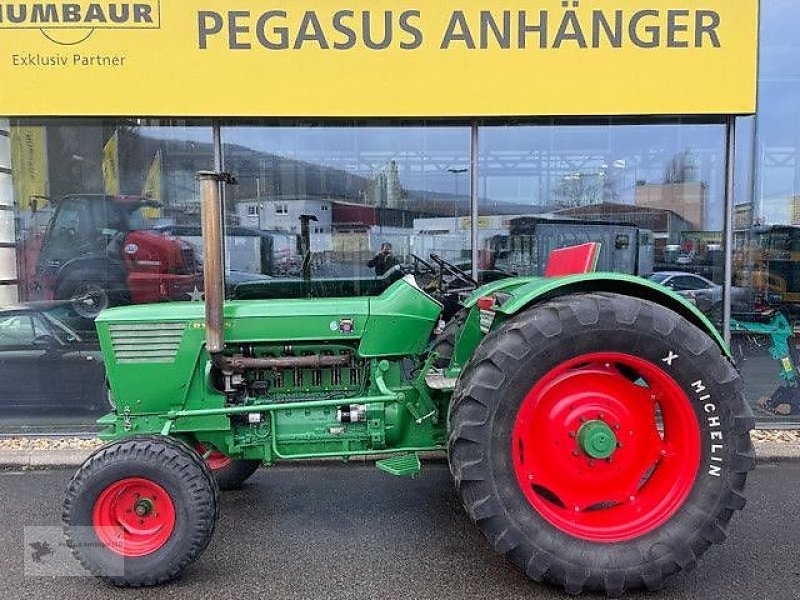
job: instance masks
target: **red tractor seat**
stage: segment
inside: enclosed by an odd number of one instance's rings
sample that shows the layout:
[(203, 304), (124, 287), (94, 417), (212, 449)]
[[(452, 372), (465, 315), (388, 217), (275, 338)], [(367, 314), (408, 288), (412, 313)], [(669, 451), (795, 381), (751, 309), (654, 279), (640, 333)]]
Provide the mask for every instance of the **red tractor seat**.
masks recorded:
[(544, 277), (554, 277), (589, 273), (595, 270), (599, 253), (600, 243), (590, 242), (583, 244), (556, 249), (551, 252), (544, 273)]

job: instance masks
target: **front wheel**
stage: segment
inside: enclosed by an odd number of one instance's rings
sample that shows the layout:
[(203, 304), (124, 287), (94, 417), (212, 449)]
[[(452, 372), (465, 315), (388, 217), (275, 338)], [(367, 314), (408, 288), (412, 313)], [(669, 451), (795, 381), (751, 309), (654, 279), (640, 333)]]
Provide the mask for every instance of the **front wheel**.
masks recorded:
[(498, 550), (535, 580), (555, 583), (571, 593), (591, 590), (616, 595), (633, 588), (657, 589), (667, 576), (692, 567), (710, 545), (722, 541), (733, 511), (743, 508), (746, 473), (755, 465), (749, 431), (753, 425), (752, 413), (744, 400), (739, 376), (713, 340), (679, 315), (655, 303), (613, 294), (586, 294), (567, 297), (535, 307), (509, 321), (483, 341), (458, 382), (449, 417), (449, 459), (454, 480), (469, 515)]
[(210, 541), (218, 516), (218, 493), (213, 477), (207, 466), (193, 450), (181, 442), (165, 436), (136, 436), (105, 445), (90, 456), (68, 484), (63, 511), (63, 519), (67, 543), (76, 557), (89, 572), (115, 585), (136, 587), (160, 584), (176, 577), (200, 555)]

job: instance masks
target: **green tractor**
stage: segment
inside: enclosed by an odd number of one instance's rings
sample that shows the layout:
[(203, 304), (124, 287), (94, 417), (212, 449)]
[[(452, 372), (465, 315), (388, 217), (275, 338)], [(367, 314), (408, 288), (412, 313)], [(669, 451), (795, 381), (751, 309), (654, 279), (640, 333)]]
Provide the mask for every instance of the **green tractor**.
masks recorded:
[(482, 286), (462, 301), (463, 307), (443, 329), (439, 322), (443, 305), (406, 276), (375, 297), (224, 301), (220, 189), (229, 177), (223, 174), (201, 173), (206, 304), (178, 303), (112, 308), (99, 315), (97, 326), (116, 410), (102, 419), (106, 444), (89, 458), (68, 485), (63, 512), (67, 542), (87, 570), (118, 586), (151, 586), (171, 580), (202, 553), (211, 538), (218, 516), (218, 489), (239, 485), (262, 464), (320, 458), (376, 457), (376, 466), (391, 475), (416, 475), (420, 469), (419, 452), (446, 452), (455, 486), (467, 512), (495, 549), (534, 580), (560, 585), (569, 593), (593, 590), (617, 596), (629, 588), (658, 588), (666, 577), (692, 567), (711, 545), (722, 541), (733, 513), (743, 508), (746, 474), (755, 464), (749, 432), (755, 423), (726, 345), (709, 321), (682, 297), (640, 278), (592, 272), (596, 246), (563, 249), (550, 257), (547, 276), (511, 278)]

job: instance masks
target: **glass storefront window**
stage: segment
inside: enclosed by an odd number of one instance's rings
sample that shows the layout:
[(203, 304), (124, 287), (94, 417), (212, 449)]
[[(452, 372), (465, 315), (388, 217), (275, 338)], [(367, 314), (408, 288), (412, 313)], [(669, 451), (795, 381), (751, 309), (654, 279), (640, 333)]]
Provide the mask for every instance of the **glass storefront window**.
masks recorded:
[[(684, 120), (639, 123), (615, 120), (575, 122), (482, 123), (479, 128), (478, 215), (471, 215), (470, 127), (443, 123), (233, 123), (221, 128), (220, 156), (240, 183), (226, 188), (226, 249), (228, 296), (243, 299), (377, 294), (404, 272), (424, 273), (433, 253), (468, 272), (471, 267), (470, 229), (475, 218), (478, 231), (478, 272), (481, 283), (516, 274), (541, 274), (552, 249), (586, 241), (602, 242), (598, 268), (646, 277), (689, 298), (721, 328), (724, 272), (725, 125)], [(0, 426), (69, 430), (91, 423), (110, 406), (92, 319), (106, 306), (171, 301), (203, 301), (202, 248), (197, 170), (213, 169), (215, 155), (211, 123), (53, 119), (0, 121), (0, 193), (0, 372), (8, 382), (0, 399)], [(762, 113), (740, 130), (735, 203), (731, 343), (751, 403), (760, 419), (795, 420), (800, 413), (794, 335), (798, 318), (800, 237), (792, 202), (800, 193), (800, 167), (795, 166), (800, 146), (800, 120), (770, 87), (800, 82), (800, 73), (763, 68)], [(766, 47), (761, 60), (772, 61), (800, 47)], [(741, 132), (754, 129), (757, 135), (753, 153)], [(59, 387), (47, 384), (57, 375)]]
[(647, 277), (692, 299), (721, 326), (724, 271), (723, 239), (725, 178), (725, 127), (720, 124), (667, 123), (661, 124), (628, 124), (610, 121), (606, 123), (563, 125), (554, 122), (526, 125), (488, 126), (481, 128), (479, 163), (479, 219), (481, 268), (516, 274), (543, 274), (548, 254), (555, 248), (590, 241), (601, 242), (598, 269)]
[(420, 259), (429, 263), (432, 252), (469, 271), (471, 258), (468, 218), (470, 208), (469, 127), (429, 125), (389, 126), (357, 125), (343, 126), (291, 123), (278, 125), (234, 126), (222, 128), (224, 167), (238, 178), (238, 185), (226, 190), (227, 222), (226, 241), (229, 293), (238, 298), (355, 295), (376, 293), (401, 276), (405, 267), (421, 267)]
[(0, 212), (1, 234), (11, 248), (11, 259), (2, 261), (2, 269), (13, 271), (15, 277), (1, 276), (4, 308), (0, 309), (0, 375), (7, 383), (0, 393), (0, 423), (26, 428), (71, 429), (92, 423), (110, 407), (93, 320), (107, 306), (199, 299), (203, 285), (199, 259), (191, 245), (174, 233), (176, 225), (199, 226), (199, 196), (195, 171), (213, 168), (212, 129), (208, 123), (51, 119), (43, 120), (10, 120), (5, 138), (10, 157), (10, 184), (0, 189), (2, 204), (11, 208)]
[(752, 177), (740, 176), (751, 185), (751, 189), (737, 194), (734, 210), (734, 228), (733, 299), (738, 290), (752, 290), (765, 301), (763, 310), (737, 311), (735, 304), (732, 325), (732, 347), (745, 383), (746, 392), (759, 420), (800, 421), (800, 354), (797, 349), (796, 334), (800, 321), (800, 41), (793, 30), (800, 20), (800, 5), (790, 0), (771, 0), (761, 3), (761, 33), (758, 112), (755, 123)]

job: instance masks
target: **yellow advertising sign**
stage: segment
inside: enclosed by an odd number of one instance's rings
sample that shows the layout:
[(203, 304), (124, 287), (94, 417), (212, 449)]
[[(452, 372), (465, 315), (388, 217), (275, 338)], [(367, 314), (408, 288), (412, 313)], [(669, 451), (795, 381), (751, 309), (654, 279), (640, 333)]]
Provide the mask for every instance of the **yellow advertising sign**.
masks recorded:
[[(509, 226), (507, 218), (496, 216), (479, 216), (477, 222), (477, 228), (483, 230), (495, 228), (499, 229), (502, 228), (506, 228)], [(461, 229), (466, 230), (471, 229), (471, 217), (462, 217), (461, 222)]]
[(161, 181), (162, 167), (161, 163), (162, 159), (160, 149), (156, 153), (149, 169), (141, 195), (144, 197), (154, 200), (160, 201), (162, 196), (161, 191)]
[(0, 114), (12, 116), (59, 115), (434, 117), (695, 114), (745, 114), (755, 112), (758, 21), (758, 0), (676, 0), (670, 3), (636, 0), (545, 0), (496, 3), (485, 0), (418, 2), (411, 0), (317, 0), (312, 3), (233, 0), (94, 2), (79, 0), (0, 0)]
[(104, 189), (106, 194), (113, 195), (120, 195), (119, 156), (119, 134), (115, 132), (104, 146), (101, 167), (104, 183)]
[[(162, 199), (162, 157), (161, 150), (157, 150), (147, 175), (141, 194), (143, 197), (160, 202)], [(161, 211), (159, 206), (146, 206), (142, 208), (143, 215), (148, 219), (157, 219), (161, 217)]]
[(48, 204), (47, 199), (48, 190), (46, 132), (45, 127), (33, 126), (12, 126), (11, 131), (11, 148), (12, 158), (11, 163), (15, 168), (14, 177), (15, 205), (21, 210), (40, 210)]

